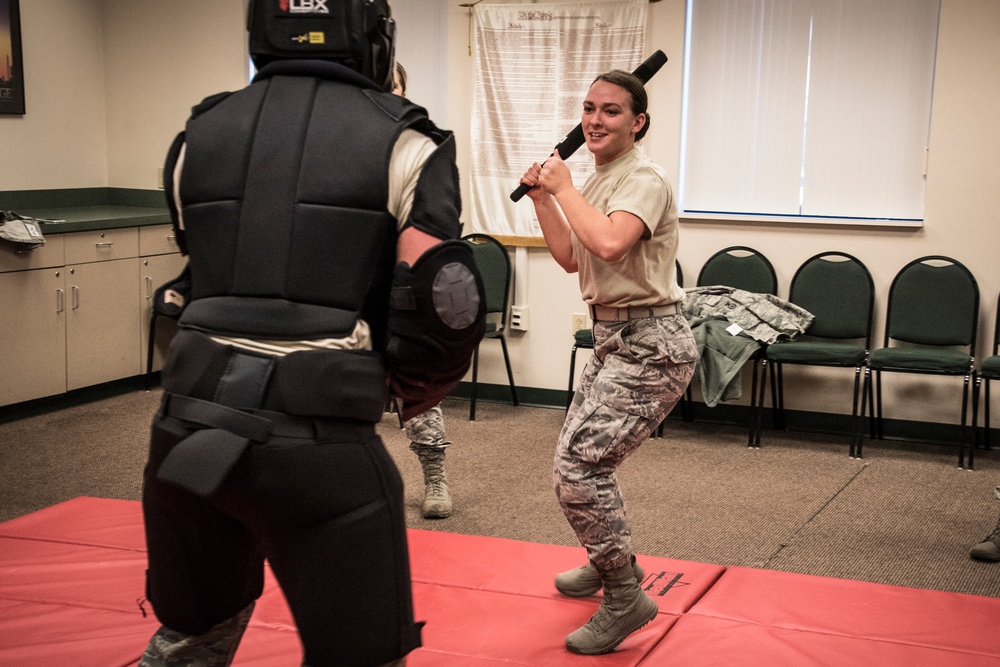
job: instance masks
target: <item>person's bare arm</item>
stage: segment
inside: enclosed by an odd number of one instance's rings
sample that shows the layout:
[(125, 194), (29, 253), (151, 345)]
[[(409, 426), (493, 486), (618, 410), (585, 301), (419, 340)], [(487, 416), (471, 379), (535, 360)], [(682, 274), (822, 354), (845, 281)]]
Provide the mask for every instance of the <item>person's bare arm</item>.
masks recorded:
[(442, 240), (413, 227), (407, 227), (399, 236), (397, 243), (397, 262), (404, 262), (411, 267), (421, 255), (427, 250), (433, 246), (441, 242)]
[(546, 243), (550, 253), (559, 265), (568, 273), (574, 273), (579, 270), (572, 247), (570, 227), (554, 197), (549, 193), (539, 186), (539, 175), (542, 167), (539, 163), (535, 163), (525, 172), (520, 182), (531, 187), (527, 194), (534, 206), (536, 215)]
[[(545, 201), (544, 193), (549, 196), (547, 206), (552, 209), (560, 211), (560, 217), (588, 251), (603, 261), (612, 262), (621, 259), (648, 230), (642, 220), (633, 214), (622, 211), (615, 211), (608, 216), (594, 208), (574, 186), (570, 172), (556, 150), (545, 164), (528, 172), (521, 181), (540, 186), (528, 192), (539, 210), (539, 201)], [(538, 223), (543, 224), (541, 211)], [(568, 241), (568, 228), (565, 235)]]

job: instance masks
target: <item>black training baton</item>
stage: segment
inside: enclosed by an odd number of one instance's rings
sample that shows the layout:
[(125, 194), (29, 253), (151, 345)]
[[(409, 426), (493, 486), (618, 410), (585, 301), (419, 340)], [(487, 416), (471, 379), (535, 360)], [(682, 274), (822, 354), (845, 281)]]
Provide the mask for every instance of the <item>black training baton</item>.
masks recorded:
[[(647, 83), (668, 60), (662, 50), (657, 50), (632, 72), (643, 84)], [(570, 157), (577, 149), (585, 143), (585, 139), (582, 128), (582, 124), (578, 124), (555, 148), (563, 159)], [(532, 187), (522, 183), (510, 194), (510, 199), (514, 202), (519, 201)]]

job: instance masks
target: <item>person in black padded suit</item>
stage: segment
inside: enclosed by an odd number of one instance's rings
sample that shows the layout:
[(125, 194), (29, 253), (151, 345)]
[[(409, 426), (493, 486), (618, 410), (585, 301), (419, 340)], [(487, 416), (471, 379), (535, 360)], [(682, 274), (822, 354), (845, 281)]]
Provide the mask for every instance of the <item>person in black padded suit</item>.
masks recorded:
[(163, 402), (153, 424), (142, 495), (148, 552), (147, 595), (162, 626), (151, 639), (139, 665), (229, 665), (262, 590), (264, 559), (268, 561), (293, 613), (308, 665), (399, 665), (420, 642), (421, 625), (414, 620), (400, 475), (375, 430), (389, 395), (399, 402), (405, 420), (437, 404), (464, 375), (484, 325), (482, 286), (470, 249), (458, 239), (460, 201), (453, 135), (434, 126), (423, 109), (391, 93), (395, 26), (385, 0), (253, 0), (249, 10), (250, 52), (259, 71), (246, 89), (212, 96), (199, 104), (168, 152), (166, 193), (180, 247), (189, 260), (190, 291), (162, 371)]

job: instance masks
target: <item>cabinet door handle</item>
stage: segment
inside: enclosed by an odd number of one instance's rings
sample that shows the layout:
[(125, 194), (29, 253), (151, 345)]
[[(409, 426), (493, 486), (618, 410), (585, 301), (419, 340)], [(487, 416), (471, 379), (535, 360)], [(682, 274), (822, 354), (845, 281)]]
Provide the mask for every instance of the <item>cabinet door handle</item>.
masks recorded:
[(175, 242), (176, 240), (176, 235), (169, 235), (165, 238), (167, 238), (168, 242)]
[(147, 300), (152, 299), (152, 280), (150, 276), (145, 277), (146, 289), (146, 296)]
[(108, 248), (112, 247), (113, 243), (114, 242), (110, 242), (104, 241), (106, 242), (99, 242), (94, 245), (98, 248)]
[(64, 312), (65, 306), (65, 297), (64, 290), (60, 289), (56, 289), (56, 312), (60, 313)]
[(79, 308), (79, 290), (78, 286), (73, 285), (71, 288), (71, 308), (75, 309)]

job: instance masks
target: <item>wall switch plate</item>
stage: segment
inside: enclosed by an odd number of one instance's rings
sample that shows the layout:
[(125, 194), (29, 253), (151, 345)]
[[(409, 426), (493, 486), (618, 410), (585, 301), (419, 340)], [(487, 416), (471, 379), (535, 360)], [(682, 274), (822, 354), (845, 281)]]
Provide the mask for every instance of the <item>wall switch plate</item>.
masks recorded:
[(587, 325), (587, 315), (580, 313), (575, 313), (572, 317), (572, 333), (576, 334), (575, 333), (580, 330), (588, 328)]

